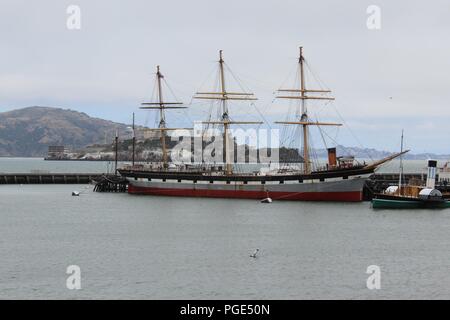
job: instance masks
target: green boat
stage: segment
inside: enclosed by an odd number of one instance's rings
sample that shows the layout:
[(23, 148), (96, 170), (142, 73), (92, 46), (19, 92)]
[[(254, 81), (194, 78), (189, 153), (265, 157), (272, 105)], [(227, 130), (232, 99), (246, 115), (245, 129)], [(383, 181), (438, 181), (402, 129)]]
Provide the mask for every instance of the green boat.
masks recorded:
[(450, 208), (450, 201), (445, 200), (443, 201), (432, 201), (410, 200), (406, 200), (402, 199), (397, 200), (391, 199), (378, 199), (376, 198), (372, 200), (372, 207), (375, 209), (420, 209), (418, 208), (429, 209)]
[[(450, 208), (450, 201), (445, 198), (439, 190), (435, 189), (437, 160), (428, 160), (428, 169), (426, 182), (426, 186), (408, 185), (402, 185), (403, 167), (401, 158), (400, 161), (400, 169), (399, 182), (398, 186), (390, 186), (382, 193), (375, 194), (372, 203), (372, 209), (437, 209)], [(403, 151), (403, 132), (402, 134), (401, 148)]]

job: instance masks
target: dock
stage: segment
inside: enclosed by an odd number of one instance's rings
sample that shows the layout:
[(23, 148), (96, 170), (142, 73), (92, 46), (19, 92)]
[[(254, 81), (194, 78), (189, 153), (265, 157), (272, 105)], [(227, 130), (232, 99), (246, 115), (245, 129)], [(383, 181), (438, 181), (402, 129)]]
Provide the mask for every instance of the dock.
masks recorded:
[(116, 175), (96, 173), (0, 173), (0, 184), (88, 184), (92, 183), (95, 184), (94, 191), (99, 192), (127, 192), (128, 182), (125, 178)]
[(0, 173), (0, 184), (87, 184), (98, 179), (103, 176), (103, 174), (95, 173)]

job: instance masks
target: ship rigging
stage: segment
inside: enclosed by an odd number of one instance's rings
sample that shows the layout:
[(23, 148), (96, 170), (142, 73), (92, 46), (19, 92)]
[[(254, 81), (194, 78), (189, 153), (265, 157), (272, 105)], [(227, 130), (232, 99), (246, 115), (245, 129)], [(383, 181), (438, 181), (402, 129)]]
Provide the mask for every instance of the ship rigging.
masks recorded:
[(233, 174), (233, 159), (231, 157), (232, 153), (232, 149), (234, 149), (234, 142), (229, 132), (230, 126), (234, 124), (247, 125), (261, 124), (264, 122), (258, 121), (239, 121), (231, 120), (230, 113), (228, 106), (228, 101), (233, 100), (248, 101), (257, 100), (253, 93), (237, 92), (229, 92), (226, 88), (224, 67), (223, 52), (221, 49), (219, 52), (219, 71), (220, 75), (219, 80), (221, 92), (197, 92), (194, 98), (197, 99), (204, 99), (221, 101), (222, 111), (221, 119), (214, 121), (204, 121), (201, 123), (208, 124), (219, 125), (223, 126), (224, 147), (225, 173), (229, 175)]
[(159, 127), (150, 130), (160, 131), (163, 166), (159, 168), (152, 166), (126, 166), (118, 170), (122, 176), (127, 178), (129, 182), (128, 192), (132, 194), (143, 194), (156, 195), (260, 199), (267, 198), (289, 200), (336, 201), (362, 201), (362, 191), (366, 178), (376, 170), (378, 166), (406, 152), (401, 152), (369, 164), (354, 163), (353, 158), (341, 160), (337, 164), (336, 148), (328, 148), (328, 165), (323, 168), (312, 168), (309, 127), (335, 126), (340, 127), (341, 123), (313, 121), (308, 113), (307, 100), (335, 100), (329, 96), (330, 90), (312, 89), (306, 87), (303, 48), (300, 48), (300, 55), (298, 61), (300, 86), (295, 88), (280, 88), (278, 98), (300, 101), (300, 109), (293, 121), (277, 121), (283, 125), (293, 125), (301, 129), (303, 166), (302, 170), (280, 170), (264, 172), (234, 172), (233, 167), (234, 161), (233, 157), (234, 143), (230, 133), (230, 125), (261, 125), (261, 121), (236, 121), (230, 115), (229, 102), (235, 100), (247, 101), (256, 99), (253, 93), (233, 91), (229, 91), (225, 80), (223, 52), (219, 51), (219, 88), (215, 91), (197, 92), (194, 98), (219, 102), (220, 106), (219, 119), (202, 121), (203, 124), (221, 126), (223, 130), (224, 150), (223, 160), (226, 167), (209, 167), (202, 162), (202, 166), (189, 166), (181, 163), (169, 167), (166, 140), (166, 131), (177, 129), (166, 127), (165, 110), (183, 108), (179, 102), (164, 102), (161, 84), (162, 75), (158, 66), (157, 73), (158, 101), (145, 103), (143, 108), (159, 110)]

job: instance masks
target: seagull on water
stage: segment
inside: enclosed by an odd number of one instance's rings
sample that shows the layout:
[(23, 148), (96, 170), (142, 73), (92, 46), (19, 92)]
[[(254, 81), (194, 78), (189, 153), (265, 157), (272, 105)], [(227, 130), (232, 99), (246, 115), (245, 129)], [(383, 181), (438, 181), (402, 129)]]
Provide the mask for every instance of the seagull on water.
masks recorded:
[(250, 255), (250, 257), (255, 258), (257, 257), (257, 254), (259, 251), (258, 247), (254, 252), (254, 253)]

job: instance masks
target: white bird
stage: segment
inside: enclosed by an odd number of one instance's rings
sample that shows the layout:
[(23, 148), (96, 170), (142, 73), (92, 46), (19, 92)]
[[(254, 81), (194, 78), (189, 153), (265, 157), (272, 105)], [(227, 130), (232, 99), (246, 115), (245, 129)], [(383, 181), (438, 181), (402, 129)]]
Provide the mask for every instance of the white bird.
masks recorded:
[(257, 254), (259, 251), (258, 247), (254, 252), (254, 253), (250, 255), (250, 257), (255, 258), (257, 257)]

